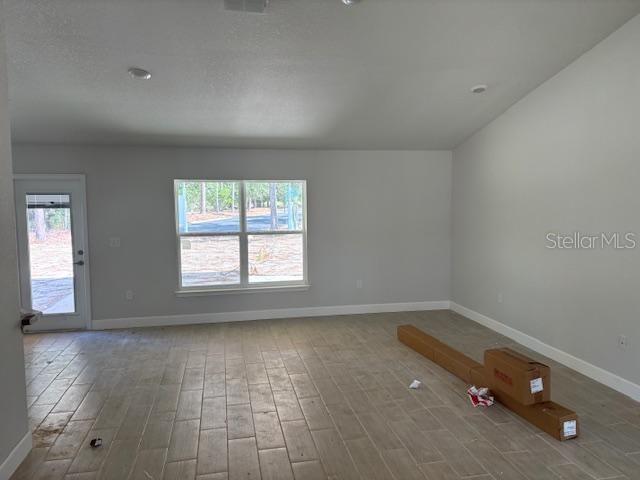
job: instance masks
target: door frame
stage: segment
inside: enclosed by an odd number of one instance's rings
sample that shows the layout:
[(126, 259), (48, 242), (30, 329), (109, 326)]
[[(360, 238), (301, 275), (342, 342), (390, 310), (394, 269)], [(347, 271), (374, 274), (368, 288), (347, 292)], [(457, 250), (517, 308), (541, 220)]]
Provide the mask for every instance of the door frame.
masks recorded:
[[(16, 181), (73, 181), (78, 182), (80, 193), (80, 197), (79, 214), (82, 225), (81, 230), (84, 240), (83, 250), (84, 264), (84, 286), (82, 299), (84, 304), (84, 327), (87, 331), (92, 329), (92, 312), (91, 303), (89, 242), (88, 229), (88, 220), (86, 188), (86, 176), (83, 174), (13, 174), (14, 186), (14, 190)], [(18, 248), (18, 259), (20, 267), (20, 274), (22, 277), (23, 265), (29, 265), (28, 252), (23, 248)], [(39, 329), (37, 322), (32, 328), (31, 326), (30, 331), (46, 331), (46, 329)], [(23, 281), (21, 277), (18, 285), (21, 292)], [(22, 303), (22, 293), (20, 293), (20, 299), (21, 307), (25, 307)], [(16, 238), (18, 243), (18, 230), (16, 227)], [(16, 216), (22, 214), (16, 210)]]

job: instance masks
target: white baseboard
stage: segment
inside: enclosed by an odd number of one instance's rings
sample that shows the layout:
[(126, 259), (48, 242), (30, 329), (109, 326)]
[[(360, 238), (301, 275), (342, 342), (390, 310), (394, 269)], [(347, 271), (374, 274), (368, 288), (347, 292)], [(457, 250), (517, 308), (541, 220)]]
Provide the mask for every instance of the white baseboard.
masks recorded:
[(395, 303), (354, 305), (310, 307), (215, 313), (180, 315), (154, 316), (93, 320), (91, 327), (95, 330), (140, 327), (181, 325), (192, 324), (219, 323), (268, 319), (325, 316), (390, 312), (419, 311), (449, 309), (450, 301), (439, 301)]
[(454, 311), (519, 343), (580, 373), (640, 402), (640, 386), (611, 372), (603, 369), (545, 343), (529, 335), (452, 301), (450, 308)]
[(22, 439), (18, 443), (11, 452), (8, 457), (4, 460), (0, 466), (0, 480), (8, 480), (29, 453), (32, 447), (32, 435), (29, 430)]

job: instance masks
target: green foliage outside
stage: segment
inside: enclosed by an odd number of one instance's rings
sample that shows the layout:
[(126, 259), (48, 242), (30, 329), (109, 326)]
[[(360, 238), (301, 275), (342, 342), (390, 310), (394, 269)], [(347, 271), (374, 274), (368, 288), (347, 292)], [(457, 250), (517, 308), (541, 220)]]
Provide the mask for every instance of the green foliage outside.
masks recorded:
[(34, 231), (41, 225), (43, 227), (47, 230), (64, 230), (70, 228), (70, 213), (69, 209), (63, 208), (42, 208), (38, 209), (27, 209), (29, 230)]
[[(233, 182), (182, 182), (179, 188), (186, 201), (186, 210), (190, 213), (203, 213), (203, 205), (206, 212), (220, 212), (238, 209), (240, 184)], [(292, 205), (298, 208), (302, 208), (302, 184), (295, 182), (279, 183), (257, 182), (246, 182), (246, 200), (248, 209), (271, 207), (270, 196), (270, 186), (274, 185), (277, 208), (285, 208), (287, 204), (287, 197)]]

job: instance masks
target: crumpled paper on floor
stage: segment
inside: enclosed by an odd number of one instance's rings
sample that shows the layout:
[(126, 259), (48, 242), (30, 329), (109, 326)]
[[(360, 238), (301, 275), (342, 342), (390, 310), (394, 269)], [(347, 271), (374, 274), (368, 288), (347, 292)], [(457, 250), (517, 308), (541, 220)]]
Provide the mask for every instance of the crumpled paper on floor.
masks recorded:
[(490, 393), (488, 388), (484, 387), (479, 388), (475, 386), (471, 386), (467, 391), (467, 393), (471, 402), (474, 407), (483, 406), (487, 407), (494, 404), (494, 397)]

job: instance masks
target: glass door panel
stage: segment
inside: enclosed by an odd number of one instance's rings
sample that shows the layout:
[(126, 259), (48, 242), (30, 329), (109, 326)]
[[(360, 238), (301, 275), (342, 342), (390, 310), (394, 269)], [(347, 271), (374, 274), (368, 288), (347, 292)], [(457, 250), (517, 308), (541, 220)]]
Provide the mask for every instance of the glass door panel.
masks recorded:
[(31, 308), (42, 312), (46, 315), (76, 312), (74, 270), (74, 256), (71, 223), (71, 197), (66, 194), (27, 194), (26, 197), (31, 297)]

